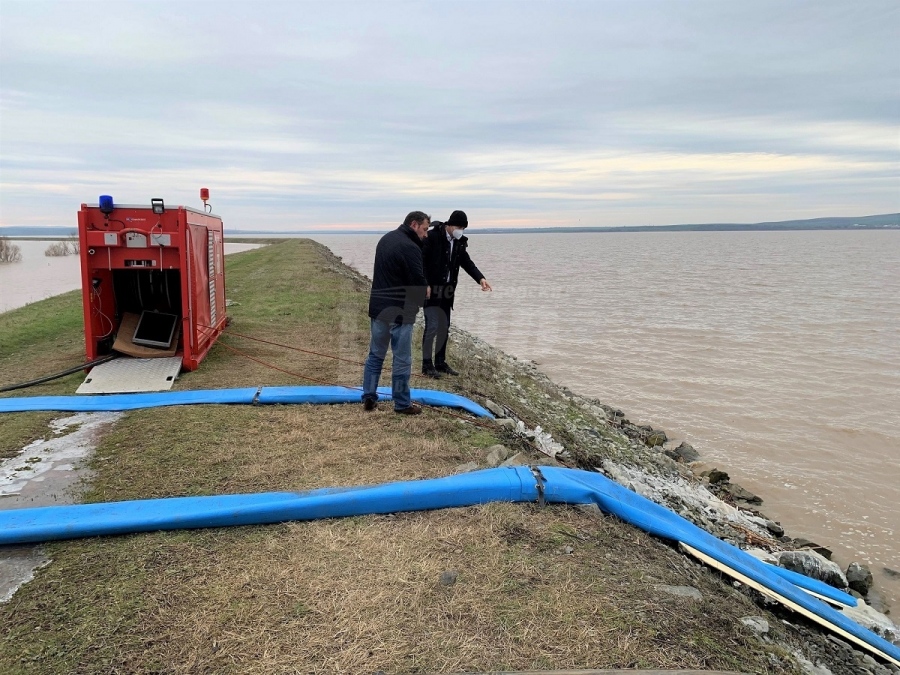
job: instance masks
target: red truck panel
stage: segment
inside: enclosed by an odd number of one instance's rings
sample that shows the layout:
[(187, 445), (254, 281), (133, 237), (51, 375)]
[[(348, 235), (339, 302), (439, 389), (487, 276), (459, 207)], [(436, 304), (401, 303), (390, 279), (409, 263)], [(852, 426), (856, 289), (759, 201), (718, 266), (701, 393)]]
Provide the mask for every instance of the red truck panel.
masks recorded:
[(109, 214), (102, 213), (98, 206), (82, 205), (78, 215), (86, 350), (89, 360), (108, 352), (124, 311), (157, 310), (153, 304), (163, 298), (169, 307), (177, 307), (181, 318), (181, 331), (178, 348), (185, 370), (195, 370), (226, 325), (224, 274), (224, 232), (221, 218), (184, 207), (168, 207), (163, 214), (154, 214), (149, 206), (118, 206)]

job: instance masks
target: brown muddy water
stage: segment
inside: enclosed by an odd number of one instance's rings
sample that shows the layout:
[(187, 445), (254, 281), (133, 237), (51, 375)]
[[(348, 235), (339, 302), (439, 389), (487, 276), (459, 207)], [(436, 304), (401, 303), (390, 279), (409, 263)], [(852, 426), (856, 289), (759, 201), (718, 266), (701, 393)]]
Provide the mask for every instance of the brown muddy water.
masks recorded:
[[(62, 293), (79, 288), (81, 283), (79, 255), (48, 257), (43, 254), (47, 248), (54, 240), (45, 240), (10, 240), (21, 250), (22, 260), (16, 263), (0, 264), (0, 313)], [(225, 255), (258, 248), (260, 244), (242, 244), (225, 242)]]
[[(495, 289), (485, 294), (463, 272), (453, 322), (519, 358), (533, 360), (557, 382), (623, 410), (631, 420), (664, 428), (670, 438), (691, 442), (708, 465), (728, 470), (733, 480), (764, 498), (763, 512), (784, 524), (790, 536), (804, 536), (830, 547), (843, 567), (853, 560), (868, 563), (887, 602), (900, 608), (900, 579), (890, 577), (884, 568), (900, 571), (900, 231), (698, 232), (479, 235), (476, 227), (469, 228), (469, 253)], [(371, 277), (377, 235), (313, 236), (361, 272)], [(448, 361), (465, 360), (450, 347)]]

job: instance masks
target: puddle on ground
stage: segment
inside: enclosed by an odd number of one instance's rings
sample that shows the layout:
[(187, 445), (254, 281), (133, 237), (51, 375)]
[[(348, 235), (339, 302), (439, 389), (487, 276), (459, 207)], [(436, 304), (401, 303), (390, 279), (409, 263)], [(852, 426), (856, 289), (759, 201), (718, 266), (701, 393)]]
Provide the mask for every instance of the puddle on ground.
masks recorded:
[[(79, 413), (50, 422), (53, 437), (36, 441), (24, 447), (17, 456), (0, 462), (0, 510), (71, 504), (77, 501), (76, 487), (79, 482), (89, 475), (83, 461), (95, 450), (102, 429), (121, 417), (122, 413), (104, 412)], [(20, 586), (33, 579), (34, 571), (50, 562), (41, 546), (0, 546), (0, 603), (8, 601)]]

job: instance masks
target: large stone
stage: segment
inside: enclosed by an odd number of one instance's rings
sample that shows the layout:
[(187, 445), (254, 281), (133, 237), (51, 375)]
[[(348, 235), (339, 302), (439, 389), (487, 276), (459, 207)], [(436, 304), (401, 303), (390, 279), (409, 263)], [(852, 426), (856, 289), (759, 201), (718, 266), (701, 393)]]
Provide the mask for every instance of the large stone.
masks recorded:
[(824, 665), (820, 663), (814, 664), (804, 656), (801, 652), (794, 652), (794, 657), (804, 675), (834, 675), (833, 672)]
[(707, 475), (710, 484), (712, 485), (729, 482), (730, 478), (729, 474), (725, 472), (718, 469), (711, 469)]
[(485, 406), (491, 413), (497, 417), (506, 417), (506, 414), (502, 407), (501, 407), (496, 403), (489, 399), (485, 400)]
[(673, 450), (666, 450), (665, 454), (674, 460), (689, 463), (699, 461), (700, 457), (699, 453), (689, 444), (685, 442), (683, 442)]
[(863, 595), (867, 594), (873, 583), (873, 576), (868, 567), (857, 562), (853, 562), (847, 567), (846, 576), (849, 587), (854, 590)]
[(760, 504), (764, 500), (737, 484), (731, 482), (726, 489), (727, 491), (735, 500), (742, 501), (749, 503)]
[(509, 455), (509, 450), (504, 446), (500, 444), (489, 447), (487, 453), (485, 460), (488, 467), (498, 467)]
[(765, 524), (767, 530), (775, 536), (779, 537), (783, 536), (785, 531), (781, 525), (775, 521), (767, 520)]
[(784, 568), (824, 582), (834, 587), (842, 589), (848, 586), (847, 580), (839, 566), (818, 553), (814, 551), (804, 550), (800, 551), (786, 551), (776, 554), (778, 561), (778, 565)]
[(741, 623), (749, 628), (753, 632), (761, 635), (768, 633), (769, 629), (768, 621), (765, 618), (757, 616), (745, 616), (740, 619)]
[(900, 638), (900, 628), (896, 625), (884, 614), (864, 602), (860, 601), (856, 607), (843, 607), (840, 609), (841, 613), (887, 640), (892, 642)]

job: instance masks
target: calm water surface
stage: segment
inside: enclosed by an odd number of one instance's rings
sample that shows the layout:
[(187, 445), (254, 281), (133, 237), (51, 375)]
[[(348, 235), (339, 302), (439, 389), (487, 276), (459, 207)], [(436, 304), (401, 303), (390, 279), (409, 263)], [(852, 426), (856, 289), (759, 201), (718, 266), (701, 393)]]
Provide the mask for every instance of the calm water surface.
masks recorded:
[[(58, 257), (47, 257), (43, 253), (54, 240), (10, 240), (21, 250), (22, 260), (16, 263), (0, 264), (0, 312), (8, 311), (61, 293), (80, 288), (81, 284), (79, 255), (73, 255)], [(259, 244), (226, 243), (224, 249), (226, 255), (260, 247)]]
[[(870, 565), (882, 592), (895, 608), (900, 605), (900, 581), (888, 579), (882, 568), (900, 569), (900, 241), (900, 231), (862, 231), (480, 235), (471, 227), (469, 253), (496, 290), (484, 294), (463, 273), (454, 322), (518, 357), (535, 360), (554, 380), (623, 410), (634, 421), (664, 428), (671, 438), (690, 441), (708, 464), (727, 469), (733, 479), (764, 498), (763, 511), (786, 525), (789, 535), (809, 537), (831, 547), (842, 566), (856, 559)], [(363, 273), (371, 276), (376, 235), (314, 236)], [(450, 348), (449, 361), (465, 359)]]

